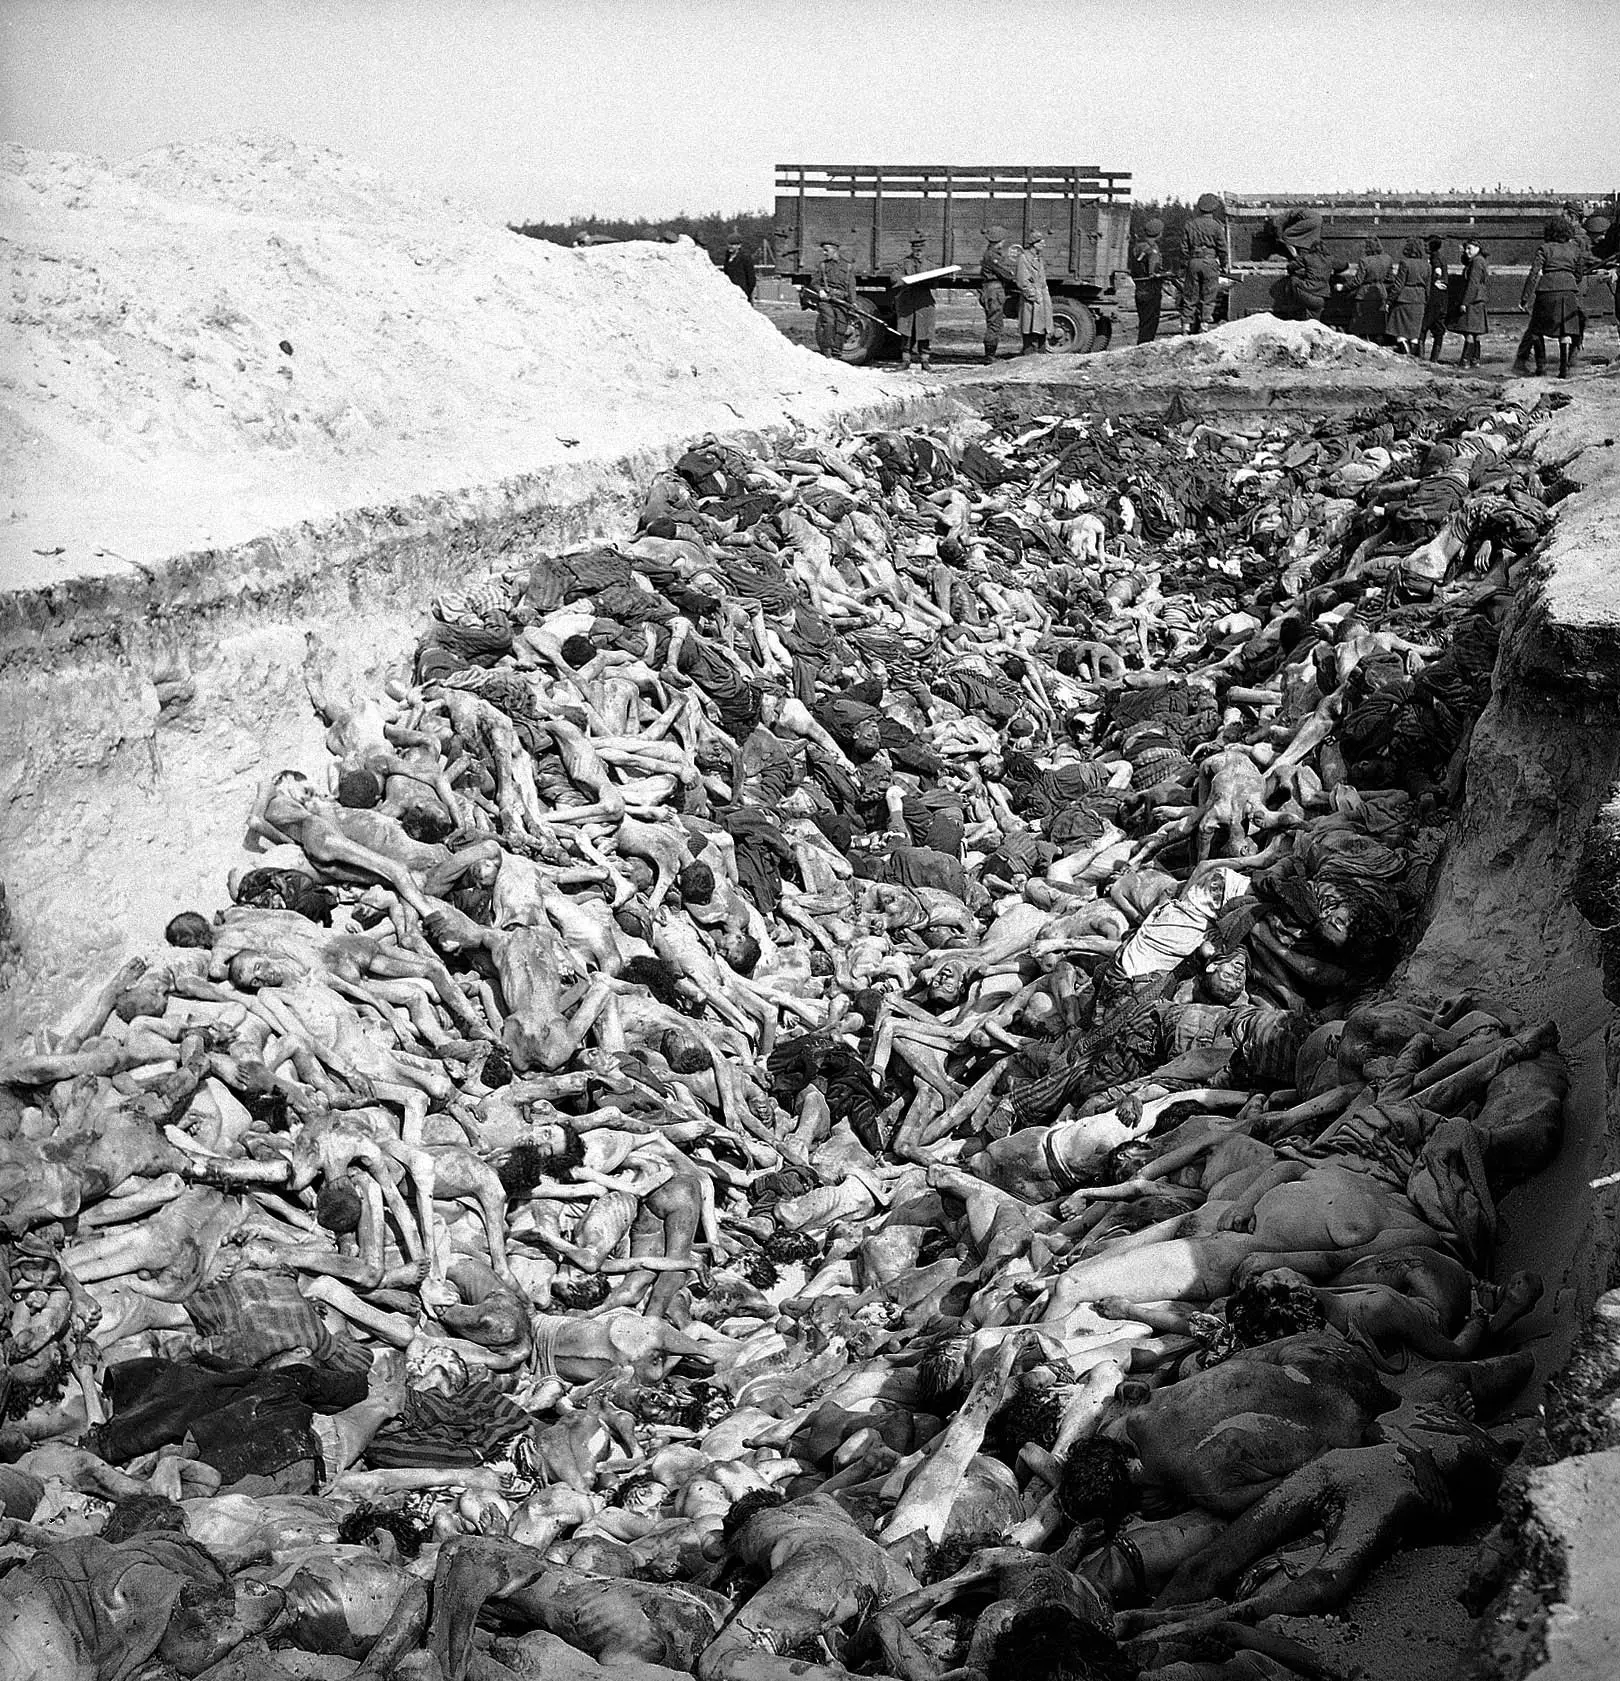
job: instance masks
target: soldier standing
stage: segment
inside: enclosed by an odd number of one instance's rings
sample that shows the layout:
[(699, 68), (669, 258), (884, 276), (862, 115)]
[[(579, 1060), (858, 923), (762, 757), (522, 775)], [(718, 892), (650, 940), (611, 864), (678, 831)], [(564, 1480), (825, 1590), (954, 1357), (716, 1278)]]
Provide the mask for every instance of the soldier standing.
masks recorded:
[(1053, 322), (1051, 299), (1045, 269), (1043, 248), (1046, 235), (1042, 230), (1030, 233), (1028, 245), (1018, 254), (1016, 277), (1021, 302), (1019, 319), (1022, 338), (1021, 354), (1046, 353)]
[(1149, 343), (1156, 337), (1160, 319), (1164, 281), (1162, 250), (1159, 243), (1164, 231), (1163, 220), (1155, 216), (1146, 222), (1141, 237), (1132, 244), (1129, 259), (1129, 273), (1135, 285), (1135, 306), (1138, 323), (1137, 344)]
[(927, 283), (912, 285), (906, 283), (906, 277), (921, 272), (928, 266), (923, 254), (927, 235), (919, 228), (911, 236), (909, 253), (891, 270), (891, 278), (896, 289), (896, 325), (902, 337), (901, 363), (909, 367), (913, 351), (917, 352), (920, 368), (927, 369), (930, 365), (930, 343), (936, 315), (934, 290)]
[(816, 345), (821, 354), (829, 358), (841, 358), (846, 324), (855, 311), (857, 294), (854, 267), (841, 257), (839, 241), (828, 239), (820, 242), (821, 259), (813, 273), (814, 304), (816, 309)]
[(994, 362), (1004, 325), (1006, 301), (1010, 289), (1016, 296), (1016, 280), (1011, 257), (1006, 248), (1007, 232), (999, 224), (982, 230), (987, 244), (981, 259), (981, 304), (984, 314), (984, 362)]
[(1216, 216), (1223, 208), (1220, 197), (1206, 192), (1196, 201), (1196, 215), (1187, 222), (1184, 237), (1186, 269), (1182, 298), (1183, 331), (1195, 334), (1200, 332), (1207, 319), (1212, 325), (1219, 294), (1219, 278), (1229, 267), (1225, 229)]

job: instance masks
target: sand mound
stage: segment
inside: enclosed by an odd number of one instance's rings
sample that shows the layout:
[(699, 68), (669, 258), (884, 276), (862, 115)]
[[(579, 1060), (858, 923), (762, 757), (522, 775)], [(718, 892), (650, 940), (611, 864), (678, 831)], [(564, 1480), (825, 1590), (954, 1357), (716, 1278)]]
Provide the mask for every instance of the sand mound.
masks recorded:
[(1283, 320), (1261, 313), (1191, 336), (1178, 336), (1112, 352), (1110, 360), (1124, 362), (1148, 372), (1174, 371), (1218, 376), (1229, 372), (1330, 369), (1400, 371), (1408, 361), (1385, 349), (1316, 322)]
[(824, 418), (842, 397), (884, 391), (871, 374), (826, 363), (785, 341), (692, 245), (630, 244), (577, 252), (520, 237), (453, 204), (421, 196), (333, 153), (262, 135), (166, 149), (123, 162), (6, 148), (0, 178), (0, 231), (6, 239), (8, 354), (0, 379), (0, 450), (6, 457), (0, 575), (13, 585), (236, 542), (303, 519), (537, 470), (561, 460), (618, 457), (641, 446), (709, 430)]

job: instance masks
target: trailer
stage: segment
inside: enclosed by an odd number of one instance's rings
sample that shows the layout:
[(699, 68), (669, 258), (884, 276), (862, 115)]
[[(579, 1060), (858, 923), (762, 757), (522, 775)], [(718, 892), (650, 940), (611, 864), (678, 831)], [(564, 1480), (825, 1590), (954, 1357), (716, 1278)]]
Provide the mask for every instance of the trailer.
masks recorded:
[[(1377, 235), (1388, 255), (1398, 258), (1408, 235), (1442, 239), (1441, 255), (1456, 277), (1461, 267), (1461, 241), (1475, 238), (1484, 250), (1490, 272), (1486, 303), (1489, 314), (1513, 314), (1545, 225), (1569, 200), (1615, 217), (1617, 196), (1612, 193), (1521, 194), (1456, 192), (1428, 194), (1236, 194), (1225, 197), (1234, 282), (1229, 308), (1233, 319), (1246, 314), (1287, 312), (1286, 289), (1282, 284), (1285, 258), (1277, 232), (1293, 213), (1311, 209), (1323, 218), (1323, 246), (1347, 272), (1362, 254), (1362, 240)], [(1613, 285), (1601, 278), (1587, 287), (1586, 306), (1590, 317), (1614, 314)], [(1353, 314), (1353, 300), (1346, 288), (1334, 287), (1323, 319), (1332, 325), (1345, 325)]]
[(1129, 173), (1092, 166), (818, 165), (776, 165), (775, 226), (771, 241), (778, 275), (800, 285), (808, 284), (821, 240), (836, 239), (856, 270), (861, 311), (847, 325), (843, 360), (862, 364), (892, 353), (895, 299), (889, 271), (909, 253), (914, 230), (924, 231), (927, 267), (959, 270), (931, 282), (937, 292), (978, 290), (984, 228), (997, 223), (1007, 228), (1010, 245), (1021, 245), (1035, 230), (1045, 231), (1054, 320), (1050, 348), (1075, 352), (1090, 351), (1116, 294), (1116, 277), (1126, 274), (1130, 239)]

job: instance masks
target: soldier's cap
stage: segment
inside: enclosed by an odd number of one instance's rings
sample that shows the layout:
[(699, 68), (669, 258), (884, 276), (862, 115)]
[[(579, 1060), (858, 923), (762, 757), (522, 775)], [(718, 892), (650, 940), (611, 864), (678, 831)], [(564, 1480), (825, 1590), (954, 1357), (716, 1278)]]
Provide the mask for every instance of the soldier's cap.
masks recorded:
[(824, 249), (832, 249), (836, 250), (841, 248), (840, 241), (834, 238), (823, 238), (818, 242), (820, 247)]
[(922, 244), (926, 243), (927, 236), (923, 229), (914, 229), (910, 236), (910, 243), (914, 245)]
[(1584, 227), (1589, 234), (1596, 235), (1607, 232), (1611, 224), (1609, 218), (1599, 213), (1594, 213), (1585, 218)]
[(1041, 230), (1037, 229), (1032, 231), (1028, 236), (1028, 244), (1032, 245), (1044, 242), (1048, 236), (1045, 230)]
[(1004, 241), (1007, 237), (1007, 230), (999, 224), (993, 224), (981, 230), (985, 238), (993, 243)]
[(1221, 198), (1212, 193), (1205, 193), (1200, 196), (1196, 202), (1196, 209), (1199, 214), (1210, 214), (1223, 209)]
[(1144, 231), (1147, 237), (1152, 238), (1160, 237), (1164, 231), (1164, 224), (1161, 218), (1155, 217), (1150, 219), (1145, 223)]

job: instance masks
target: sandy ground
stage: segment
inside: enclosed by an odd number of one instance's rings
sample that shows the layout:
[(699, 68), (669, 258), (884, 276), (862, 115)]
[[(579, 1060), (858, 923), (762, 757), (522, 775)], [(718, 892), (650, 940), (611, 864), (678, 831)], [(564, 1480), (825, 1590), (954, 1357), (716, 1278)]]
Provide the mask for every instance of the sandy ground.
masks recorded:
[(329, 151), (256, 136), (163, 149), (122, 163), (8, 147), (0, 157), (0, 235), (5, 239), (6, 346), (0, 368), (0, 586), (17, 587), (234, 542), (338, 511), (507, 477), (590, 456), (613, 459), (669, 437), (800, 420), (814, 426), (855, 395), (877, 396), (896, 375), (829, 364), (784, 341), (693, 245), (620, 244), (580, 252), (521, 237), (447, 201), (428, 200)]

